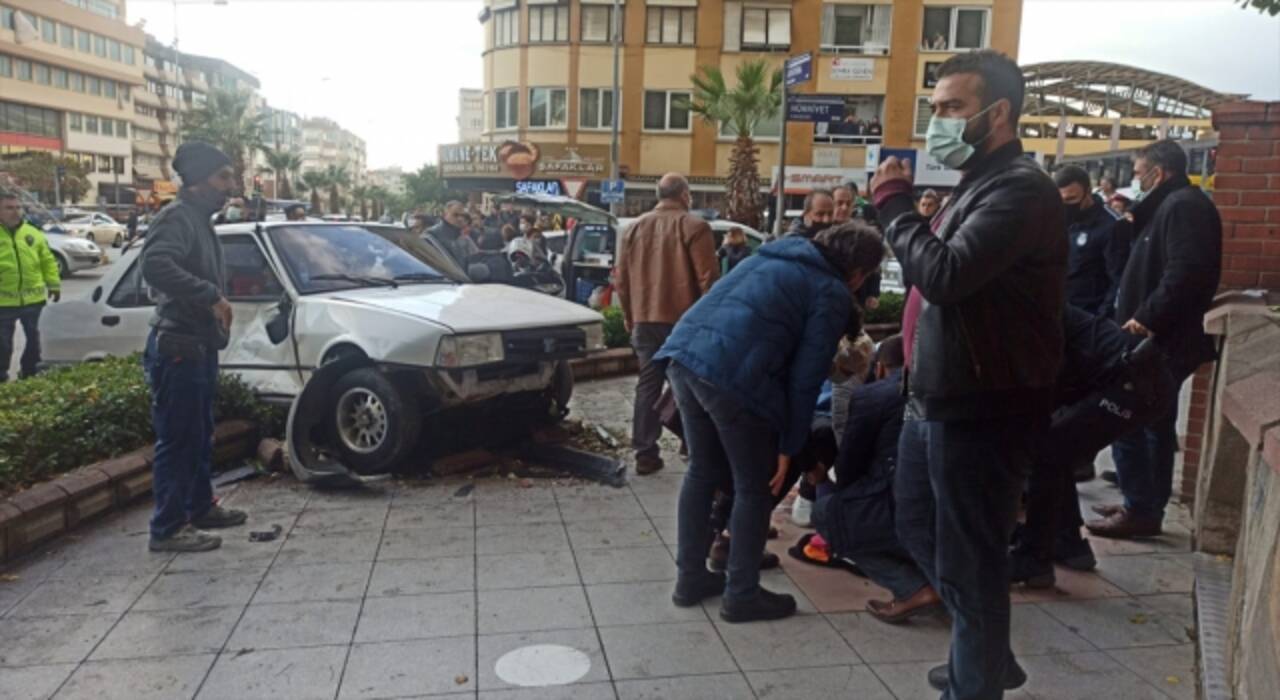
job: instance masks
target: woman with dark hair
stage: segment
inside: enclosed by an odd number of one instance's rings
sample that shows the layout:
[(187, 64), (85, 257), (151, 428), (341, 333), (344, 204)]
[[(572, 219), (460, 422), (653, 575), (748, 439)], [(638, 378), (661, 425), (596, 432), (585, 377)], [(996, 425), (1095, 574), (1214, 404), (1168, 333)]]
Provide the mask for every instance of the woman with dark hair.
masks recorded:
[[(683, 608), (724, 593), (721, 617), (730, 622), (779, 619), (795, 613), (795, 599), (767, 591), (759, 586), (759, 568), (768, 528), (769, 511), (790, 470), (792, 458), (802, 452), (808, 439), (816, 399), (855, 306), (854, 293), (881, 262), (885, 249), (879, 233), (858, 221), (824, 230), (812, 240), (794, 236), (765, 245), (739, 266), (741, 272), (723, 278), (680, 319), (656, 359), (669, 362), (667, 373), (680, 411), (691, 460), (681, 491), (678, 514), (678, 578), (672, 602)], [(735, 502), (729, 525), (731, 543), (726, 577), (706, 571), (705, 561), (713, 532), (709, 520), (715, 490), (732, 479)]]

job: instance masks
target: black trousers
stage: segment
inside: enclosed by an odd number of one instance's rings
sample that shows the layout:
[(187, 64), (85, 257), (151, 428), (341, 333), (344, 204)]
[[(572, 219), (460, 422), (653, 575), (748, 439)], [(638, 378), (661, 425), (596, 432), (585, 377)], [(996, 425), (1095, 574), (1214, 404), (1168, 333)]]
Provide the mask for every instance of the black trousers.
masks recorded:
[(20, 361), (20, 377), (25, 378), (35, 374), (41, 358), (41, 348), (39, 330), (39, 319), (45, 304), (37, 304), (27, 306), (0, 309), (0, 382), (8, 381), (8, 371), (12, 358), (15, 332), (17, 324), (21, 324), (25, 337), (25, 346)]

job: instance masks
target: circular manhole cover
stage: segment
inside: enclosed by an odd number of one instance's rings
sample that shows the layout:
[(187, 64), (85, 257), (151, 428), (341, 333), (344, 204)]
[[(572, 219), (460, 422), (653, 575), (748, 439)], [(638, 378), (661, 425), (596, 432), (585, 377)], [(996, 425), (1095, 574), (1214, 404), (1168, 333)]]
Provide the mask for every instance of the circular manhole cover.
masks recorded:
[(565, 685), (578, 681), (590, 671), (591, 663), (588, 655), (572, 647), (549, 644), (541, 644), (522, 647), (504, 654), (495, 665), (495, 672), (503, 682), (522, 687), (540, 687)]

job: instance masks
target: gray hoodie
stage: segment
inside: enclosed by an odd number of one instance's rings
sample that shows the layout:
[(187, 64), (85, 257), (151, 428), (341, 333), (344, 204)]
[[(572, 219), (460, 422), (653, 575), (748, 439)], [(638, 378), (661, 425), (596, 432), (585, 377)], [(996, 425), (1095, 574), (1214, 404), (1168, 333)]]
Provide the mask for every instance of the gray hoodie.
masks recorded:
[(202, 337), (218, 350), (226, 347), (227, 337), (213, 315), (212, 306), (224, 294), (225, 264), (222, 249), (210, 220), (213, 212), (184, 196), (185, 192), (164, 208), (150, 225), (141, 257), (142, 276), (156, 302), (155, 313), (151, 321), (151, 326)]

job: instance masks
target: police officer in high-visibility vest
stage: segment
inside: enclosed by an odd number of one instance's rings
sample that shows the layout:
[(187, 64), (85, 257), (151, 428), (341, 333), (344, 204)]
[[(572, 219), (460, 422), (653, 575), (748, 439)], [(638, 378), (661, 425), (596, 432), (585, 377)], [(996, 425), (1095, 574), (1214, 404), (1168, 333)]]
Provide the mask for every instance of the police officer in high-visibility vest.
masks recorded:
[(7, 381), (13, 350), (14, 335), (17, 324), (21, 323), (26, 339), (20, 363), (20, 377), (28, 377), (36, 373), (40, 359), (39, 319), (47, 299), (56, 302), (60, 299), (60, 277), (57, 262), (42, 231), (24, 219), (21, 202), (16, 194), (0, 190), (0, 382)]

